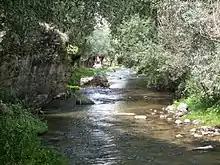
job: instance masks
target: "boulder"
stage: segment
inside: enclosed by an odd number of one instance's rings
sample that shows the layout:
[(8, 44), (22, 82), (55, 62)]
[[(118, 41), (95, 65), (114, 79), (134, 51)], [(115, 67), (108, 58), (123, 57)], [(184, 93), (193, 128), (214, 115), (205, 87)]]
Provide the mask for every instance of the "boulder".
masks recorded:
[(101, 87), (106, 88), (110, 86), (110, 85), (106, 77), (101, 75), (96, 75), (92, 77), (89, 77), (81, 79), (81, 86), (86, 87), (90, 86), (91, 87)]
[(184, 103), (180, 103), (177, 107), (177, 111), (182, 112), (185, 114), (189, 113), (188, 112), (188, 105)]

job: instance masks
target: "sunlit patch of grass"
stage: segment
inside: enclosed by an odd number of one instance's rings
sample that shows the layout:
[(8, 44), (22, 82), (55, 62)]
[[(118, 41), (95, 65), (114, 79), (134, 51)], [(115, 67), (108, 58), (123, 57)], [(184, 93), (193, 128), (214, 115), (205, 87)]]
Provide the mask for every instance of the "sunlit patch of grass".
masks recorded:
[(189, 119), (194, 120), (198, 119), (204, 121), (204, 123), (202, 124), (207, 125), (213, 126), (220, 125), (220, 116), (219, 114), (215, 112), (200, 111), (194, 112), (196, 111), (193, 111), (190, 113), (183, 117)]
[(189, 108), (190, 111), (191, 112), (182, 118), (187, 118), (193, 120), (199, 119), (200, 120), (204, 121), (204, 125), (209, 125), (213, 126), (216, 125), (220, 125), (220, 104), (218, 103), (217, 103), (213, 105), (212, 104), (210, 101), (195, 95), (193, 95), (185, 99), (182, 99), (178, 102), (183, 102), (187, 104)]

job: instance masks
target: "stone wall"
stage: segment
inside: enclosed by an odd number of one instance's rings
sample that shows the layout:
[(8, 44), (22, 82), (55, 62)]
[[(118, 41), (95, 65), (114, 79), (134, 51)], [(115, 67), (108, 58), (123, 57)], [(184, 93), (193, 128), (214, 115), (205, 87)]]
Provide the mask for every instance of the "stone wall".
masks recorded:
[[(40, 106), (52, 100), (56, 95), (60, 93), (65, 92), (67, 83), (70, 77), (71, 73), (71, 61), (68, 60), (65, 48), (66, 40), (62, 39), (64, 34), (57, 30), (52, 28), (47, 28), (42, 29), (38, 36), (33, 42), (34, 43), (29, 43), (29, 48), (22, 48), (23, 54), (21, 57), (21, 52), (18, 52), (19, 55), (5, 52), (4, 56), (0, 58), (1, 62), (0, 69), (0, 87), (9, 88), (16, 92), (18, 97), (33, 105)], [(8, 45), (14, 43), (7, 43)]]

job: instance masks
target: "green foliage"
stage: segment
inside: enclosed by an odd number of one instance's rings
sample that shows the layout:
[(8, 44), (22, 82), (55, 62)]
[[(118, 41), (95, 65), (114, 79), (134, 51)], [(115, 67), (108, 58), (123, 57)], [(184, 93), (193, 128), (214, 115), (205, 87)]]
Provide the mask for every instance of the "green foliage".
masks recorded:
[(30, 109), (26, 109), (22, 106), (18, 104), (5, 104), (1, 102), (0, 105), (0, 149), (1, 147), (0, 154), (0, 163), (7, 165), (13, 164), (18, 165), (32, 165), (49, 164), (53, 165), (57, 164), (66, 164), (66, 162), (62, 156), (59, 153), (43, 147), (41, 145), (40, 140), (37, 134), (47, 131), (47, 127), (45, 123), (41, 122), (37, 117), (30, 113)]

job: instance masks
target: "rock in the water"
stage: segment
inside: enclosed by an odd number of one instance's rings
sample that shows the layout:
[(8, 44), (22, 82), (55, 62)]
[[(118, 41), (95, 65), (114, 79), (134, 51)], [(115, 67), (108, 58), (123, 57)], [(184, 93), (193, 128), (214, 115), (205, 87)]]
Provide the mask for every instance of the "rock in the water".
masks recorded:
[(179, 134), (174, 137), (178, 138), (180, 138), (184, 137), (180, 134)]
[(154, 113), (150, 113), (153, 115), (157, 114), (153, 112)]
[(172, 118), (167, 118), (167, 121), (172, 121)]
[(88, 86), (97, 87), (101, 87), (105, 88), (110, 86), (110, 85), (106, 77), (104, 76), (98, 75), (96, 75), (92, 77), (89, 77), (81, 79), (81, 86), (85, 86), (83, 87)]
[(116, 115), (121, 116), (135, 116), (137, 114), (133, 113), (116, 113)]
[(143, 115), (135, 115), (134, 118), (137, 119), (147, 119), (147, 116)]
[(216, 136), (220, 136), (220, 133), (218, 132), (214, 132), (213, 135)]
[(210, 145), (206, 146), (200, 147), (198, 147), (191, 149), (194, 150), (207, 150), (214, 149), (214, 147)]
[(192, 135), (196, 138), (200, 138), (204, 136), (196, 133)]
[(180, 120), (176, 120), (175, 123), (175, 124), (179, 124), (177, 125), (184, 123)]
[(160, 119), (164, 119), (167, 118), (167, 115), (160, 115)]
[(76, 100), (76, 105), (91, 105), (95, 103), (91, 100), (85, 95), (78, 93), (77, 92), (75, 96)]
[(191, 120), (190, 122), (190, 119), (185, 119), (184, 122), (186, 124), (190, 124)]
[(195, 128), (193, 128), (189, 131), (193, 133), (197, 131), (197, 129)]
[(193, 120), (192, 123), (196, 125), (204, 123), (202, 122), (204, 121), (197, 119), (195, 120)]

